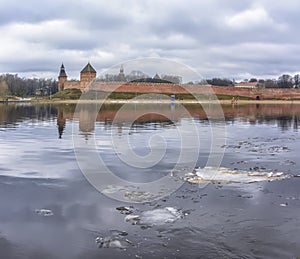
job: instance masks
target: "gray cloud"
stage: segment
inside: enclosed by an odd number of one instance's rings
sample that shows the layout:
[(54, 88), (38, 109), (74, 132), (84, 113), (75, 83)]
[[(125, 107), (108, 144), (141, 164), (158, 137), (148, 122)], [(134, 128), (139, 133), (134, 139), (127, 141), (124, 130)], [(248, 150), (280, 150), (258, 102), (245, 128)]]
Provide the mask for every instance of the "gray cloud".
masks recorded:
[(205, 77), (217, 76), (230, 78), (259, 77), (277, 77), (283, 73), (296, 73), (300, 70), (298, 66), (300, 58), (300, 35), (296, 32), (300, 19), (298, 13), (300, 2), (296, 0), (279, 1), (275, 2), (270, 0), (253, 1), (217, 0), (191, 1), (175, 0), (171, 2), (152, 0), (137, 1), (131, 0), (125, 2), (120, 0), (106, 1), (91, 0), (87, 1), (38, 1), (34, 0), (22, 1), (11, 0), (1, 3), (0, 20), (0, 72), (18, 73), (22, 75), (56, 77), (61, 62), (64, 61), (68, 74), (72, 77), (78, 77), (80, 69), (90, 60), (98, 71), (125, 60), (151, 56), (169, 58), (182, 62), (196, 69)]

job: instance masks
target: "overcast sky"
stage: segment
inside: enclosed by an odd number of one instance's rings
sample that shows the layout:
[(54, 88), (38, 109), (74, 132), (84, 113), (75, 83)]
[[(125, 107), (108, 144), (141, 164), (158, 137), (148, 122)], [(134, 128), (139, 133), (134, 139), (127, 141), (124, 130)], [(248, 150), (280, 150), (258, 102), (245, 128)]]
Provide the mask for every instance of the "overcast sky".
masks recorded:
[(271, 0), (238, 1), (234, 0), (174, 0), (170, 1), (152, 0), (112, 0), (108, 1), (100, 0), (52, 0), (47, 1), (39, 0), (0, 0), (0, 73), (17, 73), (22, 76), (35, 77), (57, 77), (62, 60), (70, 78), (78, 78), (80, 71), (89, 60), (99, 73), (104, 69), (131, 59), (147, 57), (159, 57), (171, 59), (192, 67), (206, 78), (221, 77), (240, 79), (253, 77), (262, 78), (275, 78), (284, 73), (297, 74), (300, 70), (300, 35), (299, 31), (300, 17), (300, 0), (275, 1)]

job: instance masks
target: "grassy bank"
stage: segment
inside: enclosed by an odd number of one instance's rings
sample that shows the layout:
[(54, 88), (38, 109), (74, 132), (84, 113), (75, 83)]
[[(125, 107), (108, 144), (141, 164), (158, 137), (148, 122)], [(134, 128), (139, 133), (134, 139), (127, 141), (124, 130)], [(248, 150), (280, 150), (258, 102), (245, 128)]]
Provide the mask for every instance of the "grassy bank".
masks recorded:
[[(170, 93), (168, 94), (148, 93), (126, 92), (115, 92), (109, 93), (98, 91), (89, 91), (85, 93), (81, 93), (80, 89), (66, 89), (68, 90), (61, 91), (53, 95), (52, 98), (54, 100), (78, 100), (79, 98), (89, 100), (107, 99), (112, 100), (127, 100), (143, 96), (147, 99), (150, 98), (159, 100), (162, 99), (169, 99), (174, 95)], [(195, 100), (199, 99), (204, 100), (210, 100), (215, 99), (215, 96), (204, 95), (190, 94), (177, 94), (173, 96), (175, 96), (175, 100), (183, 101), (186, 100)], [(231, 95), (216, 95), (218, 100), (230, 100), (236, 96)], [(245, 97), (238, 97), (239, 100), (249, 100), (249, 98)]]
[[(48, 96), (44, 98), (37, 98), (33, 97), (30, 102), (37, 103), (45, 102), (70, 103), (77, 103), (80, 98), (80, 102), (94, 102), (98, 100), (102, 102), (104, 99), (106, 103), (126, 103), (131, 102), (152, 103), (170, 103), (172, 94), (137, 93), (135, 92), (123, 93), (125, 92), (116, 92), (110, 93), (98, 91), (91, 91), (83, 93), (78, 89), (66, 89), (55, 94), (51, 96), (51, 100)], [(202, 95), (182, 94), (176, 94), (174, 102), (181, 103), (198, 103), (200, 99), (202, 103), (203, 102), (210, 102), (208, 103), (218, 102), (226, 104), (230, 104), (233, 97), (237, 99), (237, 104), (256, 103), (300, 103), (300, 100), (259, 100), (251, 99), (247, 97), (238, 97), (231, 95), (226, 95), (206, 96)]]

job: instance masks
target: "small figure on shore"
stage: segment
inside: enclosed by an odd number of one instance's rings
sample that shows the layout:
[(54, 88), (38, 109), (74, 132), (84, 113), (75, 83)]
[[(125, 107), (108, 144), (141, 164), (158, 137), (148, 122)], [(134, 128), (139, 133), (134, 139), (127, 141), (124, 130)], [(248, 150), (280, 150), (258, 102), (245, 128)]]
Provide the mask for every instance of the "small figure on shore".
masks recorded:
[(237, 104), (238, 98), (236, 97), (232, 97), (231, 104), (233, 105)]

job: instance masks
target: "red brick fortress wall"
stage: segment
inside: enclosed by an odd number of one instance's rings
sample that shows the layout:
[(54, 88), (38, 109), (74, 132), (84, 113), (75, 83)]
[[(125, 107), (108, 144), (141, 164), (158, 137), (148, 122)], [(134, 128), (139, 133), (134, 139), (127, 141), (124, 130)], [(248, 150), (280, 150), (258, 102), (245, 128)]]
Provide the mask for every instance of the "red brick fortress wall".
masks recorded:
[(262, 88), (244, 88), (226, 87), (206, 85), (181, 85), (175, 84), (153, 83), (120, 83), (114, 82), (110, 83), (96, 82), (91, 84), (89, 88), (95, 90), (107, 92), (139, 93), (150, 93), (173, 94), (185, 94), (190, 93), (197, 94), (210, 95), (213, 93), (219, 95), (224, 95), (241, 96), (255, 99), (257, 96), (261, 99), (300, 99), (300, 89), (296, 89), (268, 88), (270, 89)]

